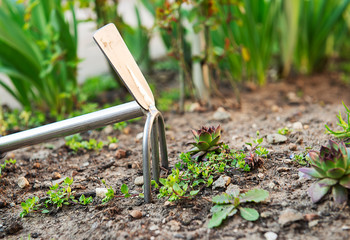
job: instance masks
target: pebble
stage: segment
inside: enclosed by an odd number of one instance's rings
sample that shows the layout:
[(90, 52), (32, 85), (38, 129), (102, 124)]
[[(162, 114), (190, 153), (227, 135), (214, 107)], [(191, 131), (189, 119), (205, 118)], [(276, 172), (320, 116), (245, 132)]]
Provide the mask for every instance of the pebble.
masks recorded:
[(149, 228), (150, 231), (154, 231), (159, 229), (160, 228), (156, 225), (152, 224)]
[(180, 224), (179, 222), (175, 220), (172, 220), (168, 222), (167, 225), (169, 225), (171, 231), (179, 231), (180, 229)]
[(264, 235), (264, 236), (266, 239), (267, 240), (276, 240), (278, 236), (276, 233), (272, 232), (266, 232)]
[(134, 184), (138, 186), (142, 186), (144, 184), (144, 180), (143, 176), (139, 176), (135, 178), (134, 183)]
[[(52, 185), (61, 184), (63, 181), (64, 183), (65, 177), (62, 177), (62, 178), (52, 181)], [(49, 182), (45, 182), (42, 184), (42, 188), (44, 185), (46, 188), (48, 183), (50, 188), (51, 186), (51, 184)]]
[(212, 189), (221, 188), (223, 188), (230, 184), (231, 180), (231, 178), (227, 176), (220, 176), (213, 184)]
[(308, 227), (311, 228), (317, 225), (319, 221), (320, 220), (312, 220), (314, 221), (310, 221), (308, 224)]
[(230, 184), (229, 184), (225, 192), (230, 195), (236, 195), (233, 193), (238, 192), (239, 194), (240, 190), (240, 189), (238, 185)]
[(131, 131), (131, 129), (128, 125), (127, 127), (125, 127), (122, 131), (125, 135), (129, 135)]
[(267, 142), (271, 144), (274, 144), (283, 143), (287, 141), (287, 137), (283, 135), (279, 134), (271, 134), (267, 135)]
[(275, 188), (276, 184), (272, 182), (271, 181), (268, 185), (268, 188), (272, 190), (273, 189)]
[(130, 214), (134, 219), (138, 219), (142, 218), (142, 214), (141, 211), (137, 210), (132, 210), (130, 213)]
[(290, 171), (290, 168), (284, 167), (281, 167), (277, 168), (277, 171), (280, 172), (285, 172)]
[(308, 214), (305, 214), (304, 219), (307, 221), (311, 221), (319, 218), (320, 216), (317, 214), (312, 213)]
[(121, 149), (119, 149), (115, 152), (115, 156), (117, 159), (121, 159), (126, 157), (126, 151)]
[(89, 162), (85, 162), (81, 165), (84, 167), (85, 167), (89, 166)]
[(36, 169), (40, 169), (41, 166), (40, 163), (37, 162), (33, 164), (33, 168)]
[(109, 150), (115, 150), (120, 146), (116, 143), (110, 143), (108, 147)]
[(97, 188), (95, 189), (96, 195), (96, 197), (102, 198), (102, 199), (106, 197), (106, 193), (108, 192), (107, 188)]
[(53, 172), (52, 176), (52, 180), (56, 180), (61, 178), (61, 174), (58, 172)]
[(265, 212), (261, 212), (260, 216), (263, 218), (267, 218), (273, 215), (274, 215), (274, 213), (270, 211), (263, 211)]
[(292, 124), (292, 129), (296, 131), (300, 131), (303, 130), (303, 126), (301, 122), (296, 122)]
[(230, 112), (229, 114), (224, 108), (220, 107), (219, 107), (213, 115), (213, 119), (219, 121), (223, 121), (230, 120), (231, 118)]
[(143, 137), (143, 132), (141, 132), (137, 134), (135, 139), (137, 140), (135, 141), (138, 141), (142, 139)]
[(109, 126), (105, 127), (103, 131), (107, 134), (105, 135), (111, 135), (114, 131), (114, 130), (112, 125), (107, 125)]
[(289, 150), (294, 151), (298, 150), (297, 149), (297, 145), (293, 143), (289, 144)]
[(278, 222), (280, 225), (284, 226), (290, 223), (305, 219), (304, 218), (303, 215), (303, 214), (293, 209), (286, 209), (280, 214)]
[(266, 176), (262, 173), (258, 173), (258, 175), (257, 175), (259, 179), (262, 179)]
[(29, 183), (27, 179), (23, 176), (21, 177), (19, 177), (17, 181), (18, 186), (23, 189), (29, 186)]

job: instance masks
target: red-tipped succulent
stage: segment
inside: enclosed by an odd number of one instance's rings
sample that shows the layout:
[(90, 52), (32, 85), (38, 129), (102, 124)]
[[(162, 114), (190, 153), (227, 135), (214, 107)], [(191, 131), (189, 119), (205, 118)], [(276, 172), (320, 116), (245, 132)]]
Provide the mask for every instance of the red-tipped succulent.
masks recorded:
[(314, 151), (309, 152), (310, 160), (312, 168), (300, 168), (299, 170), (305, 177), (312, 178), (316, 178), (320, 180), (312, 184), (308, 190), (308, 193), (314, 203), (320, 201), (328, 192), (331, 188), (334, 201), (340, 204), (348, 201), (348, 189), (350, 189), (350, 152), (342, 141), (339, 145), (335, 142), (330, 140), (327, 146), (322, 146), (319, 153)]
[(213, 127), (215, 126), (207, 127), (202, 126), (201, 129), (197, 130), (198, 131), (192, 130), (192, 132), (194, 136), (194, 142), (190, 142), (194, 147), (190, 150), (188, 151), (192, 157), (193, 158), (201, 158), (207, 154), (208, 153), (213, 151), (217, 151), (222, 143), (221, 141), (220, 143), (221, 133), (221, 129), (220, 124), (217, 128)]

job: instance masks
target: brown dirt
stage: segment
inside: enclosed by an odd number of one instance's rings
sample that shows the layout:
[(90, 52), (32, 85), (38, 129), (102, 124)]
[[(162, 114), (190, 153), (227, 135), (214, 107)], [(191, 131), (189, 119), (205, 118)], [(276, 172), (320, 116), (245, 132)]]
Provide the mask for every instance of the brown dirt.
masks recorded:
[[(278, 145), (271, 145), (264, 140), (263, 146), (270, 150), (270, 155), (264, 162), (263, 167), (248, 173), (232, 174), (232, 183), (244, 190), (255, 188), (261, 188), (269, 191), (270, 197), (266, 202), (252, 206), (260, 212), (261, 216), (256, 222), (248, 222), (237, 215), (227, 220), (221, 227), (214, 229), (207, 229), (212, 204), (200, 195), (192, 200), (182, 201), (169, 204), (165, 199), (156, 199), (150, 204), (144, 204), (141, 198), (117, 198), (104, 206), (98, 198), (89, 206), (71, 205), (48, 214), (32, 213), (24, 218), (20, 218), (21, 202), (32, 196), (44, 197), (53, 179), (54, 172), (58, 172), (62, 177), (74, 176), (73, 190), (79, 193), (93, 192), (95, 188), (102, 187), (101, 179), (105, 179), (107, 184), (118, 190), (123, 183), (127, 184), (132, 193), (142, 192), (141, 188), (134, 185), (135, 178), (142, 175), (142, 144), (135, 136), (143, 130), (144, 120), (128, 125), (130, 132), (114, 131), (110, 133), (105, 129), (101, 131), (93, 131), (83, 134), (84, 138), (94, 138), (107, 142), (107, 136), (115, 136), (119, 139), (118, 148), (126, 151), (128, 157), (116, 160), (115, 151), (105, 148), (99, 152), (81, 152), (75, 155), (65, 147), (63, 139), (14, 151), (6, 155), (17, 159), (16, 165), (6, 169), (0, 181), (0, 238), (9, 239), (25, 239), (30, 237), (40, 239), (265, 239), (264, 235), (267, 231), (276, 233), (279, 239), (348, 239), (350, 228), (350, 216), (349, 205), (335, 206), (330, 196), (318, 204), (313, 204), (305, 191), (313, 181), (299, 178), (298, 173), (299, 164), (290, 160), (290, 155), (301, 153), (308, 147), (317, 150), (332, 137), (325, 134), (324, 124), (336, 127), (336, 115), (339, 110), (343, 111), (341, 100), (350, 106), (350, 88), (339, 83), (336, 76), (328, 75), (321, 76), (301, 77), (290, 83), (272, 83), (263, 88), (242, 94), (242, 109), (232, 108), (233, 96), (227, 96), (225, 104), (221, 98), (213, 101), (214, 108), (222, 105), (231, 115), (231, 121), (219, 122), (212, 119), (214, 111), (185, 113), (183, 116), (169, 113), (165, 113), (169, 159), (171, 168), (178, 160), (178, 154), (188, 149), (187, 143), (192, 137), (189, 130), (198, 128), (202, 125), (221, 125), (223, 129), (223, 140), (232, 148), (241, 149), (245, 142), (251, 142), (256, 136), (257, 129), (262, 137), (275, 132), (280, 128), (289, 127), (296, 121), (303, 123), (304, 130), (290, 134), (286, 143)], [(304, 218), (283, 225), (278, 222), (282, 212), (288, 209), (293, 209)], [(25, 176), (31, 185), (25, 189), (20, 189), (17, 185), (17, 179), (21, 176)], [(216, 190), (206, 189), (203, 195), (209, 198), (224, 191), (225, 189)], [(130, 216), (131, 210), (139, 210), (142, 214), (141, 219), (135, 219)], [(297, 150), (289, 150), (294, 143)]]

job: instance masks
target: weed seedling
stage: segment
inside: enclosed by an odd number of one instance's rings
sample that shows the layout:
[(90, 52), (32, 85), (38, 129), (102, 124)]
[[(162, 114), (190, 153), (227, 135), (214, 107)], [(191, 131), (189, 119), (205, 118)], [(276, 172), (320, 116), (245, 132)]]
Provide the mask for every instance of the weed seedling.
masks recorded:
[(22, 217), (22, 218), (31, 212), (34, 212), (38, 210), (39, 197), (33, 197), (28, 199), (24, 202), (21, 203), (22, 210), (24, 210), (20, 213), (20, 217)]
[(112, 187), (109, 186), (109, 188), (106, 184), (105, 180), (101, 179), (103, 180), (101, 180), (104, 185), (107, 189), (106, 197), (102, 199), (102, 202), (105, 203), (109, 202), (111, 200), (115, 197), (115, 192)]
[(113, 126), (113, 129), (116, 130), (122, 131), (123, 129), (127, 127), (127, 122), (117, 122), (119, 123), (115, 123)]
[(292, 131), (293, 130), (286, 127), (278, 129), (278, 134), (285, 135), (289, 135)]
[(93, 202), (93, 200), (92, 196), (91, 196), (87, 198), (86, 198), (84, 194), (82, 194), (79, 199), (79, 202), (80, 204), (85, 206)]
[(56, 206), (56, 208), (60, 208), (64, 205), (70, 205), (69, 201), (77, 202), (72, 194), (73, 193), (70, 186), (73, 182), (73, 178), (71, 178), (67, 177), (64, 181), (61, 188), (58, 184), (53, 185), (55, 186), (50, 187), (50, 189), (47, 193), (49, 197), (49, 199), (45, 201), (45, 207), (48, 208), (50, 204)]
[(211, 200), (215, 205), (211, 208), (211, 212), (213, 213), (212, 217), (209, 222), (208, 225), (209, 228), (219, 227), (223, 221), (228, 217), (233, 216), (239, 210), (242, 217), (249, 221), (256, 221), (259, 217), (259, 213), (254, 209), (241, 207), (240, 204), (247, 202), (253, 202), (257, 203), (266, 200), (270, 194), (266, 190), (258, 189), (254, 189), (241, 194), (240, 194), (238, 189), (231, 195), (225, 193), (221, 195), (215, 197)]
[(67, 146), (72, 150), (75, 152), (76, 152), (81, 149), (92, 150), (97, 150), (95, 151), (102, 149), (102, 148), (104, 144), (102, 141), (97, 142), (97, 140), (95, 139), (89, 139), (89, 141), (82, 141), (82, 136), (81, 138), (80, 134), (74, 134), (76, 135), (72, 135), (65, 138), (66, 142), (66, 146)]
[(109, 144), (114, 143), (118, 143), (119, 140), (115, 137), (107, 136), (108, 140), (108, 142)]
[(12, 164), (16, 164), (16, 160), (14, 159), (10, 159), (8, 160), (4, 160), (6, 161), (2, 164), (0, 164), (0, 178), (2, 175), (2, 170), (3, 170), (5, 169), (7, 165)]
[(340, 111), (339, 110), (339, 115), (337, 115), (337, 117), (339, 121), (337, 124), (339, 126), (343, 128), (343, 130), (341, 131), (334, 131), (330, 129), (328, 125), (325, 125), (326, 131), (328, 133), (333, 135), (338, 138), (350, 138), (350, 111), (348, 107), (342, 102), (343, 105), (346, 110), (346, 112), (347, 118), (346, 116), (347, 122), (345, 121), (344, 120), (342, 116)]

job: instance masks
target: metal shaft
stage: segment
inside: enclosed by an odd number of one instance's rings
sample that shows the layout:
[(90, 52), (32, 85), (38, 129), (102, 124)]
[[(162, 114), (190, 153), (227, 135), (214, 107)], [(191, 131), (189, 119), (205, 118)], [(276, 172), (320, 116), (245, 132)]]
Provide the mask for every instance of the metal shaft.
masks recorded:
[(85, 131), (94, 129), (114, 123), (132, 119), (138, 117), (143, 116), (144, 112), (140, 106), (135, 100), (131, 102), (127, 103), (80, 116), (69, 119), (46, 125), (32, 129), (9, 135), (0, 138), (0, 154), (23, 147), (44, 142), (51, 139), (69, 135)]

